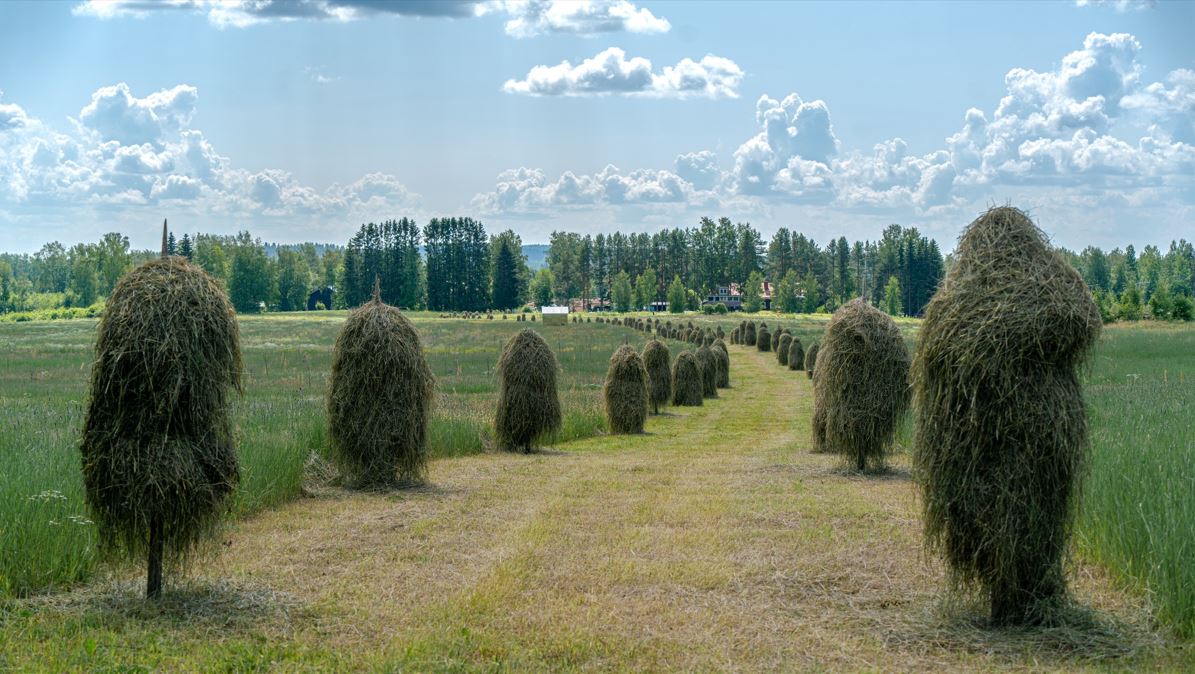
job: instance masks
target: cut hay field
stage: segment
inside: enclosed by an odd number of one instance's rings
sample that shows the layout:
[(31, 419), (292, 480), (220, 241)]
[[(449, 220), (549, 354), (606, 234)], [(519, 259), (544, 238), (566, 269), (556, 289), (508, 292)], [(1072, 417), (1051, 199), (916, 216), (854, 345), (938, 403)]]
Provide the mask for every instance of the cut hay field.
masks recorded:
[[(520, 324), (415, 316), (442, 393), (433, 423), (431, 487), (381, 495), (357, 494), (319, 485), (304, 492), (305, 466), (326, 445), (322, 394), (339, 314), (243, 318), (248, 390), (237, 411), (245, 479), (223, 545), (157, 606), (144, 605), (137, 569), (97, 573), (80, 495), (76, 446), (94, 322), (0, 324), (0, 596), (0, 670), (355, 670), (476, 671), (845, 670), (960, 671), (1089, 669), (1178, 671), (1195, 669), (1195, 563), (1195, 329), (1140, 324), (1106, 328), (1087, 376), (1093, 458), (1071, 567), (1077, 599), (1096, 610), (1094, 624), (1073, 629), (992, 631), (976, 625), (983, 608), (942, 604), (943, 569), (921, 552), (919, 512), (905, 453), (893, 457), (894, 471), (883, 478), (843, 475), (834, 458), (810, 453), (811, 385), (804, 375), (780, 368), (773, 354), (731, 345), (731, 388), (703, 405), (649, 418), (646, 436), (605, 436), (598, 392), (609, 355), (626, 339), (640, 347), (645, 336), (622, 327), (593, 324), (541, 328), (561, 362), (566, 430), (554, 450), (526, 456), (484, 451), (496, 388), (493, 369), (503, 342)], [(767, 316), (769, 327), (789, 327), (807, 346), (821, 335), (824, 319)], [(742, 316), (684, 318), (731, 330)], [(919, 323), (898, 322), (911, 346)]]
[[(85, 517), (79, 462), (78, 443), (95, 334), (95, 320), (0, 323), (0, 599), (84, 580), (94, 571), (93, 532)], [(331, 365), (331, 348), (345, 312), (240, 317), (246, 375), (245, 394), (237, 409), (243, 479), (234, 508), (242, 516), (298, 497), (312, 456), (320, 456), (327, 447), (324, 394)], [(439, 388), (429, 440), (433, 458), (474, 454), (488, 447), (497, 390), (494, 368), (505, 341), (519, 326), (537, 327), (553, 348), (562, 367), (560, 386), (564, 417), (560, 442), (605, 432), (599, 393), (610, 355), (630, 332), (624, 328), (607, 325), (549, 327), (512, 321), (456, 320), (412, 313)]]

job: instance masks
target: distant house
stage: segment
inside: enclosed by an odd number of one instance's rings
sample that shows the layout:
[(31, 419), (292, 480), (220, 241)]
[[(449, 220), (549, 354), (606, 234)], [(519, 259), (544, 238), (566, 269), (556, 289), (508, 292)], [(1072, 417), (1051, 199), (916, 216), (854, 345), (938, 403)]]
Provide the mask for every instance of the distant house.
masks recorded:
[(706, 296), (702, 305), (714, 305), (721, 303), (725, 305), (728, 310), (735, 311), (742, 309), (742, 298), (739, 284), (735, 283), (718, 286), (712, 294)]
[(608, 299), (589, 298), (588, 300), (584, 300), (577, 298), (573, 298), (569, 300), (569, 308), (574, 313), (579, 313), (583, 311), (610, 311), (612, 308), (612, 302)]
[[(740, 283), (732, 283), (718, 286), (713, 293), (707, 295), (703, 301), (703, 305), (715, 305), (722, 302), (730, 311), (737, 311), (742, 309), (742, 293)], [(764, 281), (761, 285), (761, 296), (763, 309), (771, 310), (773, 286), (769, 281)]]
[(652, 302), (644, 307), (644, 310), (651, 312), (668, 312), (668, 303), (661, 301), (655, 301), (657, 302)]
[(541, 309), (543, 325), (567, 325), (569, 313), (569, 306), (543, 306)]

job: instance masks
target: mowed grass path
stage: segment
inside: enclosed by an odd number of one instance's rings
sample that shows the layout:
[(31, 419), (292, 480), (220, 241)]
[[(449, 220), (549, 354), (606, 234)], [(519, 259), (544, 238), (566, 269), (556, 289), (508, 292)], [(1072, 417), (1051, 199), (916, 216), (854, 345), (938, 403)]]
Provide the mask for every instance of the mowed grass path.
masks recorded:
[(900, 456), (889, 476), (841, 474), (833, 458), (809, 453), (810, 381), (777, 366), (773, 355), (732, 345), (732, 388), (700, 408), (672, 408), (667, 416), (651, 418), (646, 436), (600, 436), (529, 456), (493, 453), (434, 461), (429, 488), (381, 495), (328, 491), (262, 513), (230, 527), (221, 551), (159, 607), (146, 607), (131, 580), (100, 583), (73, 593), (9, 604), (0, 623), (0, 669), (96, 669), (111, 666), (176, 670), (327, 669), (488, 671), (605, 670), (622, 671), (959, 670), (1100, 668), (1182, 670), (1195, 666), (1193, 656), (1149, 629), (1147, 612), (1090, 567), (1075, 568), (1077, 596), (1097, 610), (1104, 628), (1075, 632), (991, 632), (941, 610), (941, 566), (922, 554), (914, 488)]

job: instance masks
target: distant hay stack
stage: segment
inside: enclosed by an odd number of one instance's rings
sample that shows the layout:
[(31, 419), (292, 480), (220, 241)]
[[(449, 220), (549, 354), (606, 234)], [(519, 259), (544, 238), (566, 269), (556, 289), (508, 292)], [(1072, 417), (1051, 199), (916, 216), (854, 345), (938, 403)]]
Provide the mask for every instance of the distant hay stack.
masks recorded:
[(836, 311), (825, 331), (815, 367), (814, 388), (815, 415), (825, 424), (820, 434), (815, 427), (815, 439), (821, 451), (840, 454), (857, 470), (881, 468), (900, 421), (909, 406), (909, 378), (910, 356), (900, 332), (891, 317), (859, 298), (846, 303)]
[(746, 325), (744, 345), (749, 347), (757, 345), (757, 338), (756, 327), (753, 321), (747, 321)]
[(701, 406), (703, 402), (703, 384), (701, 367), (694, 352), (685, 350), (681, 352), (673, 362), (672, 379), (672, 405), (677, 406)]
[(649, 404), (649, 376), (642, 359), (639, 354), (633, 347), (624, 344), (618, 348), (611, 357), (603, 389), (604, 408), (610, 431), (617, 434), (637, 434), (643, 432)]
[(778, 348), (780, 338), (782, 334), (785, 334), (785, 330), (778, 328), (772, 333), (771, 349), (775, 352)]
[(711, 349), (716, 357), (718, 362), (717, 388), (730, 388), (730, 366), (729, 355), (725, 343), (717, 339)]
[(562, 421), (561, 409), (556, 380), (558, 366), (554, 353), (540, 335), (531, 329), (524, 329), (512, 337), (506, 345), (498, 363), (500, 386), (495, 423), (495, 436), (499, 446), (504, 450), (530, 452), (535, 444), (559, 431)]
[(659, 414), (661, 406), (667, 405), (672, 396), (671, 380), (672, 378), (669, 348), (662, 342), (654, 339), (645, 344), (642, 356), (643, 362), (648, 374), (649, 394), (653, 414)]
[(815, 369), (818, 357), (819, 344), (815, 340), (806, 352), (804, 362), (804, 368), (809, 379), (813, 379), (815, 374)]
[(790, 349), (793, 339), (789, 333), (782, 333), (779, 338), (776, 350), (778, 364), (782, 366), (787, 366)]
[(697, 359), (701, 367), (702, 377), (703, 398), (714, 398), (718, 397), (717, 389), (718, 375), (718, 360), (711, 348), (703, 345), (696, 352)]
[(927, 308), (914, 365), (916, 400), (915, 478), (921, 490), (928, 548), (944, 556), (957, 587), (976, 590), (989, 600), (993, 625), (1052, 624), (1066, 602), (1065, 557), (1087, 457), (1088, 440), (1082, 387), (1077, 373), (1102, 329), (1099, 311), (1086, 284), (1025, 213), (1009, 206), (989, 209), (965, 229), (956, 248), (956, 261)]
[(240, 478), (230, 407), (231, 394), (240, 390), (242, 369), (238, 326), (233, 308), (220, 283), (183, 257), (164, 257), (140, 265), (121, 278), (112, 291), (99, 324), (80, 450), (86, 503), (104, 554), (131, 560), (148, 559), (147, 597), (161, 594), (163, 562), (182, 560), (194, 547), (211, 534)]
[(413, 325), (398, 309), (383, 303), (376, 289), (373, 299), (352, 311), (345, 321), (335, 342), (326, 406), (332, 456), (347, 485), (360, 488), (378, 488), (423, 482), (425, 478), (428, 458), (427, 434), (435, 388), (435, 380), (425, 358), (419, 337)]
[(788, 366), (790, 370), (800, 370), (804, 369), (805, 353), (801, 341), (797, 338), (793, 338), (789, 346), (788, 359)]
[(766, 326), (761, 326), (758, 331), (756, 345), (758, 351), (763, 352), (767, 352), (771, 350), (771, 335)]

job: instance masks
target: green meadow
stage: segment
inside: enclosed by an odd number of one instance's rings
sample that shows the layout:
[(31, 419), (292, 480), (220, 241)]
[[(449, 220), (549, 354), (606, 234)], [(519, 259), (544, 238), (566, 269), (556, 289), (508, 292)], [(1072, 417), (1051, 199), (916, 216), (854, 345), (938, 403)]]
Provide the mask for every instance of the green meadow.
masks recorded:
[[(1102, 570), (1119, 590), (1148, 607), (1167, 633), (1189, 640), (1195, 631), (1195, 457), (1195, 328), (1141, 323), (1107, 327), (1085, 374), (1092, 453), (1075, 534), (1074, 564)], [(100, 567), (94, 551), (95, 537), (82, 500), (77, 447), (96, 325), (94, 320), (0, 323), (0, 585), (0, 598), (11, 608), (28, 599), (63, 594), (86, 585)], [(317, 488), (327, 469), (323, 460), (327, 439), (323, 400), (332, 347), (343, 312), (242, 317), (241, 325), (246, 371), (245, 393), (236, 406), (243, 479), (233, 507), (239, 521), (275, 510)], [(624, 341), (640, 347), (647, 336), (622, 326), (592, 323), (551, 326), (507, 320), (467, 320), (412, 313), (439, 386), (429, 444), (436, 460), (474, 455), (491, 449), (490, 429), (497, 391), (495, 367), (502, 346), (515, 330), (527, 326), (541, 331), (558, 356), (565, 424), (554, 444), (567, 452), (573, 441), (606, 434), (600, 395), (609, 355)], [(805, 451), (809, 424), (804, 374), (770, 375), (792, 383), (793, 392), (756, 390), (757, 383), (736, 380), (736, 363), (749, 356), (754, 367), (766, 367), (775, 354), (751, 354), (742, 346), (732, 348), (733, 398), (706, 405), (732, 405), (743, 421), (762, 417), (801, 441), (774, 455), (782, 463)], [(827, 317), (760, 315), (772, 328), (787, 327), (807, 346), (819, 338)], [(682, 320), (732, 330), (742, 316), (715, 317), (687, 315)], [(898, 322), (913, 346), (919, 322), (904, 318)], [(707, 436), (710, 453), (742, 451)], [(907, 423), (898, 440), (898, 452), (906, 452), (910, 434)], [(754, 410), (755, 400), (769, 409)]]

